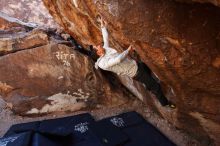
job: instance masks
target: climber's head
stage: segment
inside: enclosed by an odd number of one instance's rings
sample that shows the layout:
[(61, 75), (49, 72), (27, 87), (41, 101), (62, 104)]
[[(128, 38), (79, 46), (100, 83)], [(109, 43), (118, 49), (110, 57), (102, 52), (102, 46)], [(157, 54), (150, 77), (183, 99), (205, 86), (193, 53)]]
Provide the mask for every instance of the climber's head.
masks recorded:
[(103, 56), (105, 54), (105, 50), (102, 46), (101, 44), (93, 47), (95, 49), (98, 56)]

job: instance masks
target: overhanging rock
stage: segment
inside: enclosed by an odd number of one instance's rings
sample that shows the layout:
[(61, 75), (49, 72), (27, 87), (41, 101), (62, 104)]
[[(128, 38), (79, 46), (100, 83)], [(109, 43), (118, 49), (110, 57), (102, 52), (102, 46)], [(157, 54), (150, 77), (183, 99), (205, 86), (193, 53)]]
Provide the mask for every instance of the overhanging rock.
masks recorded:
[(94, 45), (102, 42), (101, 34), (96, 19), (99, 14), (107, 21), (110, 34), (110, 38), (111, 46), (116, 48), (119, 52), (126, 48), (131, 42), (136, 46), (136, 50), (142, 61), (146, 63), (158, 77), (164, 86), (164, 91), (169, 99), (176, 103), (177, 109), (173, 112), (169, 112), (157, 105), (158, 111), (167, 119), (176, 126), (187, 131), (206, 145), (213, 141), (218, 145), (219, 144), (220, 120), (219, 116), (220, 112), (220, 76), (219, 72), (220, 66), (220, 38), (219, 34), (220, 30), (220, 9), (214, 5), (194, 3), (192, 4), (181, 3), (171, 0), (131, 0), (127, 1), (117, 0), (68, 0), (64, 1), (60, 0), (43, 0), (46, 6), (57, 22), (63, 26), (65, 30), (73, 36), (79, 42), (84, 45)]

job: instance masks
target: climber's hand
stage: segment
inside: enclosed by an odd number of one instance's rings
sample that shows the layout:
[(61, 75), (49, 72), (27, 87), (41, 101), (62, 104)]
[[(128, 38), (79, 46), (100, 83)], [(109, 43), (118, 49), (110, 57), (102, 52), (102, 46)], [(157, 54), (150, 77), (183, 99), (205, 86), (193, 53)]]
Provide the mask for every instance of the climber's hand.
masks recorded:
[(101, 16), (100, 21), (101, 23), (101, 27), (106, 27), (106, 23)]
[(128, 48), (129, 52), (133, 52), (135, 49), (131, 44)]

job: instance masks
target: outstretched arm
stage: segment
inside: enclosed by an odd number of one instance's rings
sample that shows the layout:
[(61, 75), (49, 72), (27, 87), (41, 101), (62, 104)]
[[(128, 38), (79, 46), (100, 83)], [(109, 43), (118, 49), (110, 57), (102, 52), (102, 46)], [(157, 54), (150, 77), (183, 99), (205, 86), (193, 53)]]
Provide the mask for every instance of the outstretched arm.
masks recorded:
[(104, 48), (110, 47), (109, 46), (109, 41), (108, 32), (106, 26), (106, 24), (102, 18), (101, 19), (101, 29), (104, 43)]
[(106, 27), (105, 26), (101, 28), (102, 32), (103, 40), (104, 42), (104, 46), (102, 47), (106, 48), (109, 47), (108, 33)]
[(128, 49), (124, 51), (116, 57), (115, 58), (111, 58), (107, 63), (106, 61), (105, 68), (107, 68), (113, 66), (120, 63), (121, 62), (127, 57), (130, 51), (133, 51), (134, 48), (131, 46), (130, 45)]

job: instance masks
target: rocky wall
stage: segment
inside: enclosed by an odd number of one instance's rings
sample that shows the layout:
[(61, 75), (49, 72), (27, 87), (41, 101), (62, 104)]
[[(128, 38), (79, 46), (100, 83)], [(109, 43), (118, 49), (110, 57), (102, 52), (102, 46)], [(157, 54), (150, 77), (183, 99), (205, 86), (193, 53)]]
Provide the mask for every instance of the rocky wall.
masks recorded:
[(37, 116), (44, 114), (63, 112), (71, 112), (88, 108), (95, 108), (99, 105), (104, 105), (108, 106), (119, 105), (126, 102), (128, 99), (126, 94), (120, 85), (114, 87), (109, 83), (107, 78), (102, 75), (101, 72), (95, 69), (93, 60), (84, 54), (80, 53), (77, 47), (69, 41), (64, 40), (62, 36), (67, 36), (69, 35), (56, 33), (56, 30), (28, 27), (20, 24), (12, 23), (4, 19), (1, 24), (1, 26), (6, 29), (1, 31), (0, 48), (0, 98), (4, 100), (9, 108), (16, 114), (26, 116), (34, 115)]
[[(219, 144), (220, 122), (220, 50), (219, 46), (220, 42), (220, 8), (210, 4), (188, 3), (181, 3), (171, 0), (68, 0), (64, 1), (60, 0), (44, 0), (44, 3), (56, 21), (70, 34), (80, 43), (85, 46), (98, 44), (102, 42), (99, 26), (96, 19), (98, 15), (102, 16), (106, 22), (110, 35), (110, 45), (120, 51), (126, 49), (131, 44), (133, 44), (142, 61), (147, 64), (159, 79), (166, 95), (170, 100), (176, 104), (177, 108), (172, 111), (162, 107), (155, 100), (154, 105), (159, 113), (177, 127), (186, 131), (194, 137), (201, 141), (204, 146), (212, 143)], [(212, 1), (218, 5), (218, 1)]]

